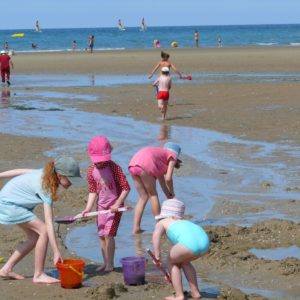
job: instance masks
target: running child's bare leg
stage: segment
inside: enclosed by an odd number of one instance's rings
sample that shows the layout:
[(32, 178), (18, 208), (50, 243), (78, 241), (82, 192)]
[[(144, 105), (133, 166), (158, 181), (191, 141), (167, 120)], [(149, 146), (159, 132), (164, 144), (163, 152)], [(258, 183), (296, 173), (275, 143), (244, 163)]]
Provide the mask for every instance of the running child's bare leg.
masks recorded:
[(143, 232), (141, 228), (141, 221), (144, 210), (148, 200), (148, 193), (140, 177), (138, 176), (132, 176), (133, 181), (137, 191), (139, 195), (139, 199), (135, 207), (134, 217), (134, 221), (132, 233), (135, 234)]
[(192, 298), (196, 299), (200, 299), (201, 298), (200, 289), (199, 291), (197, 280), (196, 273), (195, 269), (191, 263), (192, 262), (188, 262), (183, 264), (182, 265), (183, 270), (186, 277), (189, 285), (190, 287), (190, 293)]

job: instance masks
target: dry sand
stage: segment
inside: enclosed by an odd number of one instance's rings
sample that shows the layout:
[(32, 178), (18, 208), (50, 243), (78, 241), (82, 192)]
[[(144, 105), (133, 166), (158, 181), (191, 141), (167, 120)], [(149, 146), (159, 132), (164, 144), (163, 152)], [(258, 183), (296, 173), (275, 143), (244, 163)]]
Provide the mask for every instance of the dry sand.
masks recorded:
[[(170, 106), (165, 124), (169, 125), (173, 124), (211, 129), (232, 134), (247, 139), (288, 143), (300, 145), (299, 133), (300, 87), (298, 82), (279, 83), (246, 83), (196, 84), (192, 83), (188, 85), (174, 84), (171, 96)], [(299, 234), (299, 224), (280, 220), (259, 223), (248, 229), (234, 226), (220, 227), (206, 227), (212, 241), (211, 251), (206, 256), (194, 263), (201, 278), (208, 278), (223, 288), (219, 299), (262, 299), (262, 297), (246, 295), (232, 288), (245, 285), (268, 290), (280, 290), (285, 295), (281, 299), (299, 299), (300, 262), (296, 259), (288, 259), (277, 262), (258, 259), (249, 253), (250, 248), (270, 248), (282, 246), (300, 245)], [(62, 73), (67, 74), (79, 73), (86, 74), (148, 74), (159, 59), (159, 52), (155, 50), (101, 52), (92, 54), (86, 53), (16, 54), (13, 58), (16, 74)], [(300, 47), (290, 48), (191, 49), (170, 49), (172, 62), (184, 72), (300, 72)], [(169, 286), (150, 283), (140, 287), (131, 287), (124, 291), (121, 270), (107, 274), (95, 274), (95, 265), (89, 262), (87, 267), (88, 281), (98, 282), (101, 286), (71, 290), (62, 289), (59, 285), (49, 286), (32, 284), (33, 255), (31, 254), (16, 267), (18, 272), (25, 274), (28, 278), (22, 281), (14, 281), (0, 280), (1, 290), (6, 299), (109, 299), (114, 292), (122, 299), (161, 299), (173, 290)], [(144, 85), (107, 88), (100, 87), (62, 88), (29, 88), (105, 95), (99, 103), (80, 104), (79, 109), (117, 115), (129, 115), (135, 118), (157, 123), (159, 115), (157, 110), (152, 88), (149, 81), (149, 86)], [(43, 152), (51, 148), (53, 141), (5, 135), (1, 135), (0, 170), (18, 167), (36, 167), (44, 164)], [(54, 208), (56, 216), (75, 213), (83, 207), (86, 189), (73, 189), (64, 194)], [(2, 225), (0, 229), (1, 246), (0, 256), (7, 258), (24, 235), (16, 228)], [(231, 214), (239, 214), (248, 209), (254, 213), (258, 209), (237, 204), (233, 207), (222, 201), (211, 211), (215, 217), (229, 210)], [(299, 211), (299, 199), (287, 200), (285, 206), (289, 208), (290, 213)], [(71, 257), (70, 253), (64, 248), (64, 257)], [(47, 266), (52, 267), (50, 254), (47, 260)], [(60, 230), (63, 237), (66, 232), (67, 227)]]

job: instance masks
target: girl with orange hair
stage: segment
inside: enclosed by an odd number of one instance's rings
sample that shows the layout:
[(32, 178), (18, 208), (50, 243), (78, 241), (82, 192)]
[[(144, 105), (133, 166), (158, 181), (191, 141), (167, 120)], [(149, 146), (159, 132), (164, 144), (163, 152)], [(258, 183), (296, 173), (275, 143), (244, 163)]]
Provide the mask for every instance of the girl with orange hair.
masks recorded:
[[(33, 169), (16, 169), (0, 173), (0, 179), (15, 177), (6, 183), (0, 192), (0, 224), (5, 224), (7, 225), (16, 224), (24, 231), (27, 236), (27, 240), (21, 243), (0, 270), (0, 277), (7, 279), (15, 279), (19, 280), (24, 279), (24, 276), (18, 274), (13, 271), (14, 266), (27, 255), (31, 250), (35, 248), (35, 262), (33, 280), (34, 283), (44, 283), (49, 284), (59, 282), (59, 280), (49, 276), (44, 272), (44, 268), (48, 245), (49, 241), (53, 251), (53, 263), (55, 264), (63, 259), (58, 247), (55, 235), (53, 223), (53, 213), (52, 202), (58, 200), (57, 192), (60, 185), (67, 189), (74, 183), (76, 179), (80, 179), (80, 172), (78, 163), (71, 157), (62, 156), (53, 161), (48, 162), (43, 169), (31, 170)], [(38, 204), (43, 204), (44, 212), (44, 221), (40, 220), (32, 211)]]

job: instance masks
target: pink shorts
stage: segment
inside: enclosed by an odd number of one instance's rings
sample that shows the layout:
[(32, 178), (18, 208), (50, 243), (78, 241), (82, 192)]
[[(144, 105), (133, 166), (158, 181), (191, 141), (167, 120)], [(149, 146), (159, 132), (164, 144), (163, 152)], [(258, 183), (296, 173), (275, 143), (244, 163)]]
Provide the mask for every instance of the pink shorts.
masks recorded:
[(157, 100), (163, 100), (168, 101), (169, 99), (169, 91), (159, 91), (157, 95)]
[(130, 166), (129, 169), (130, 174), (134, 176), (140, 176), (143, 170), (140, 166)]
[(123, 213), (117, 212), (115, 213), (99, 214), (97, 217), (98, 236), (100, 237), (107, 236), (116, 236), (120, 222), (122, 214)]

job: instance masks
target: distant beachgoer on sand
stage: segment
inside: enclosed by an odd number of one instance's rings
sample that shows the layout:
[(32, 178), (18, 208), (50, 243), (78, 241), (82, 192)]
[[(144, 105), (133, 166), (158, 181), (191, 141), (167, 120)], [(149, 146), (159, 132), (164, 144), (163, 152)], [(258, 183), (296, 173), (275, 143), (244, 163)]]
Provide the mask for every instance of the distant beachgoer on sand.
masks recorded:
[(197, 48), (198, 48), (199, 36), (199, 34), (197, 30), (195, 30), (194, 33), (194, 47)]
[(218, 35), (218, 48), (221, 48), (222, 46), (222, 39), (221, 35)]
[(158, 180), (163, 191), (167, 198), (172, 198), (175, 196), (173, 182), (173, 175), (174, 169), (180, 168), (181, 161), (179, 157), (181, 150), (180, 145), (170, 142), (165, 144), (163, 148), (159, 147), (144, 147), (134, 154), (129, 164), (128, 169), (131, 175), (137, 191), (140, 196), (135, 208), (134, 221), (132, 233), (134, 234), (142, 232), (141, 225), (142, 216), (146, 205), (149, 199), (150, 199), (152, 214), (155, 216), (159, 215), (160, 211), (160, 204), (156, 187), (156, 181)]
[(2, 50), (0, 53), (0, 65), (1, 73), (2, 85), (5, 84), (5, 79), (8, 86), (10, 86), (10, 71), (11, 73), (10, 66), (13, 70), (13, 63), (10, 56), (7, 54), (5, 50)]
[(172, 64), (169, 60), (170, 55), (167, 53), (163, 51), (161, 51), (161, 60), (155, 67), (151, 73), (148, 78), (151, 79), (155, 72), (159, 69), (161, 70), (164, 67), (168, 67), (171, 71), (171, 69), (176, 73), (178, 74), (181, 79), (182, 77), (182, 75), (180, 71), (178, 70), (177, 69), (174, 64)]
[[(54, 266), (58, 262), (63, 260), (62, 256), (57, 244), (53, 223), (53, 202), (58, 199), (58, 190), (60, 186), (67, 189), (80, 178), (80, 171), (78, 163), (71, 157), (63, 156), (47, 163), (43, 169), (16, 169), (0, 173), (0, 179), (14, 177), (4, 185), (0, 192), (0, 223), (7, 225), (18, 225), (24, 232), (27, 237), (18, 247), (2, 267), (0, 270), (0, 278), (20, 280), (26, 278), (14, 272), (14, 266), (35, 248), (35, 262), (33, 280), (34, 283), (44, 283), (48, 284), (60, 282), (58, 279), (48, 276), (44, 271), (48, 245), (49, 242), (53, 251), (53, 260)], [(38, 204), (43, 206), (45, 222), (41, 220), (34, 214), (33, 210)]]
[(111, 210), (111, 212), (106, 214), (99, 214), (97, 218), (98, 234), (100, 241), (101, 248), (103, 259), (103, 265), (97, 268), (96, 271), (113, 271), (114, 267), (115, 243), (115, 237), (117, 233), (122, 214), (123, 213), (117, 211), (120, 207), (124, 206), (124, 202), (130, 190), (130, 187), (123, 172), (121, 167), (111, 160), (112, 147), (106, 136), (95, 136), (89, 143), (88, 150), (89, 156), (93, 164), (88, 168), (87, 177), (89, 192), (88, 199), (86, 207), (82, 213), (84, 215), (90, 211), (96, 202), (97, 207), (97, 211), (107, 210)]
[(93, 53), (94, 43), (94, 35), (91, 35), (89, 38), (89, 45), (90, 53)]
[(179, 200), (174, 198), (163, 202), (160, 215), (156, 216), (157, 223), (152, 236), (152, 240), (155, 258), (161, 265), (161, 240), (164, 235), (166, 235), (167, 239), (171, 242), (172, 246), (168, 254), (167, 262), (172, 284), (175, 290), (176, 294), (164, 298), (167, 300), (182, 300), (186, 299), (183, 291), (182, 278), (182, 270), (186, 278), (190, 288), (190, 297), (194, 299), (200, 299), (201, 296), (197, 281), (196, 271), (191, 262), (197, 259), (206, 253), (209, 248), (209, 238), (205, 231), (198, 225), (188, 220), (184, 220), (185, 204)]
[(5, 42), (3, 45), (3, 49), (6, 50), (8, 50), (9, 47), (8, 42)]
[(155, 48), (161, 48), (161, 46), (159, 40), (155, 39), (153, 42), (154, 49)]
[(72, 45), (72, 50), (75, 51), (76, 51), (77, 47), (77, 43), (76, 40), (73, 40)]
[(157, 98), (158, 106), (159, 109), (161, 113), (161, 119), (164, 120), (166, 119), (166, 115), (168, 106), (169, 95), (169, 91), (171, 88), (172, 82), (170, 74), (170, 71), (168, 67), (163, 67), (161, 70), (161, 74), (158, 78), (158, 79), (154, 81), (153, 86), (158, 88)]

